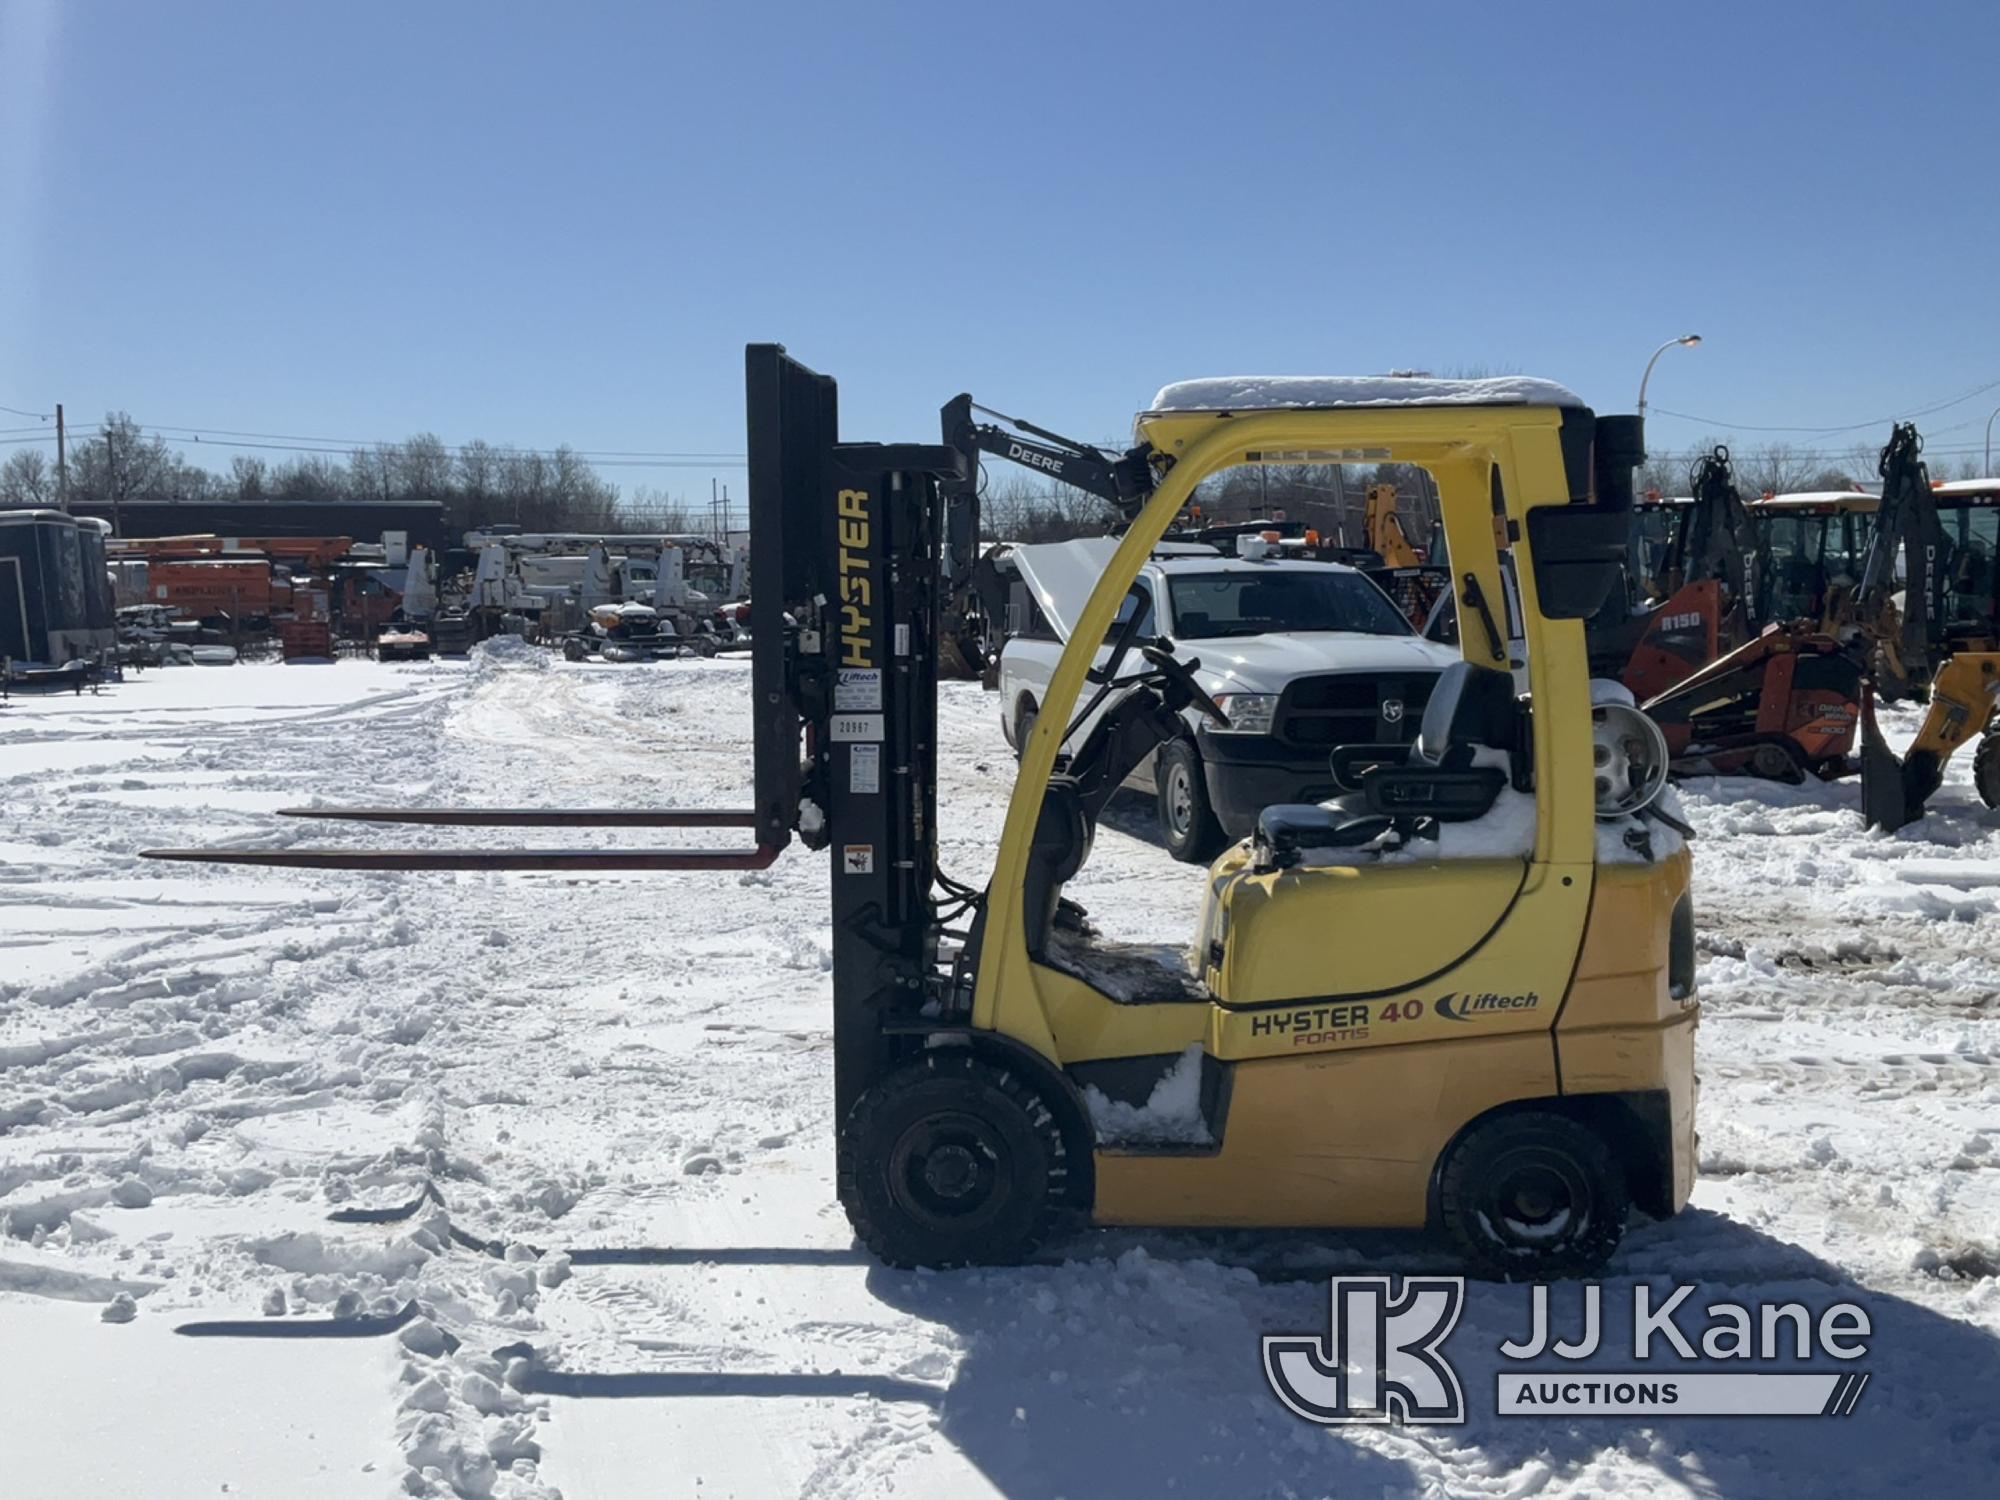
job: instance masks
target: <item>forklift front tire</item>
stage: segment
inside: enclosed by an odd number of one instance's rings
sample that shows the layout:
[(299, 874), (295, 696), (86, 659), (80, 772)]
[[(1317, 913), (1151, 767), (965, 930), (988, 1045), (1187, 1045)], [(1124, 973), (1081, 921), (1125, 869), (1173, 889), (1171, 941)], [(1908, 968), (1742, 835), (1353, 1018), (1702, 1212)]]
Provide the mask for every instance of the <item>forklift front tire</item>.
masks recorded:
[(946, 1268), (977, 1264), (1013, 1264), (1025, 1259), (1044, 1241), (1068, 1196), (1068, 1160), (1059, 1122), (1041, 1095), (1019, 1070), (987, 1063), (961, 1048), (940, 1048), (889, 1075), (864, 1093), (848, 1115), (839, 1144), (839, 1195), (858, 1238), (877, 1258), (892, 1266)]
[(1182, 737), (1162, 746), (1157, 759), (1156, 780), (1159, 821), (1167, 851), (1177, 862), (1205, 864), (1212, 860), (1227, 841), (1211, 804), (1200, 754), (1192, 742)]
[(1451, 1150), (1441, 1172), (1439, 1204), (1443, 1226), (1476, 1272), (1505, 1282), (1591, 1275), (1601, 1268), (1621, 1241), (1630, 1204), (1626, 1173), (1603, 1138), (1568, 1116), (1540, 1109), (1504, 1113), (1473, 1125)]

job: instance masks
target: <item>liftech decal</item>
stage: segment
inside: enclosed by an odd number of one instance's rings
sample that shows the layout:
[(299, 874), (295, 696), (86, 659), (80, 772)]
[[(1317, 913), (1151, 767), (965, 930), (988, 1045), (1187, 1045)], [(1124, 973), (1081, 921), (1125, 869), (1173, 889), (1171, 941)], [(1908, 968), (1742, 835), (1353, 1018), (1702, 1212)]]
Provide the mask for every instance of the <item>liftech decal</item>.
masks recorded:
[(1498, 994), (1493, 992), (1461, 995), (1454, 992), (1446, 994), (1433, 1002), (1437, 1015), (1456, 1022), (1468, 1022), (1480, 1016), (1493, 1013), (1537, 1009), (1541, 1000), (1537, 992), (1515, 995)]

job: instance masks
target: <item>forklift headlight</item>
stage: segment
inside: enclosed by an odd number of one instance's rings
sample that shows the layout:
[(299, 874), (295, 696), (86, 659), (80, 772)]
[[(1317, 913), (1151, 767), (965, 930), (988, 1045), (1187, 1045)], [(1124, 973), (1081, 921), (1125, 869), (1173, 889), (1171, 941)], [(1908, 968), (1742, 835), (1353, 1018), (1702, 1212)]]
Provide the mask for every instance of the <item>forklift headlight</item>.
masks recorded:
[(1230, 720), (1226, 730), (1209, 719), (1204, 721), (1204, 729), (1211, 734), (1270, 734), (1280, 695), (1251, 693), (1216, 694), (1216, 702)]

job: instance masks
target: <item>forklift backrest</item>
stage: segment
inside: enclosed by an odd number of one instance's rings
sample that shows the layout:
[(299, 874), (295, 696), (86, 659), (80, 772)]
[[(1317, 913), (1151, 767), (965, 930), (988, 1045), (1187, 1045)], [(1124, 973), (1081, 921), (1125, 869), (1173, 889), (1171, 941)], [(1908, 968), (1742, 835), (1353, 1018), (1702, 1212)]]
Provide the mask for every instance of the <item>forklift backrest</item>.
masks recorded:
[(756, 830), (759, 846), (778, 849), (789, 843), (801, 796), (800, 713), (789, 664), (796, 643), (786, 609), (791, 600), (809, 598), (820, 586), (824, 500), (822, 467), (837, 438), (837, 387), (835, 381), (789, 358), (778, 345), (752, 344), (746, 350), (746, 399), (752, 592), (753, 692), (752, 700)]

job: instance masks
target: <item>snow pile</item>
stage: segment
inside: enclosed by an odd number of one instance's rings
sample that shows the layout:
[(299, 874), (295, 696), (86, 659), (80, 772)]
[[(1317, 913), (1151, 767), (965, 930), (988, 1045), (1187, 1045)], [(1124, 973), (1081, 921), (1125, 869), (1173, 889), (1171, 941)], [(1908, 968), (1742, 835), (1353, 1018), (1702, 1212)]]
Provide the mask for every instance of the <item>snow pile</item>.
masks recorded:
[(1110, 1098), (1095, 1086), (1085, 1086), (1083, 1095), (1093, 1123), (1103, 1143), (1114, 1146), (1177, 1144), (1184, 1145), (1211, 1145), (1215, 1143), (1201, 1112), (1200, 1099), (1203, 1048), (1191, 1044), (1154, 1086), (1145, 1104), (1137, 1106)]
[[(146, 673), (97, 698), (12, 699), (0, 716), (0, 1383), (8, 1494), (542, 1495), (887, 1495), (1668, 1494), (1843, 1493), (1990, 1491), (2000, 1436), (1973, 1396), (2000, 1374), (2000, 819), (1978, 804), (1962, 754), (1924, 820), (1891, 836), (1862, 829), (1855, 786), (1701, 779), (1680, 788), (1696, 860), (1702, 1178), (1689, 1214), (1634, 1227), (1603, 1296), (1608, 1331), (1633, 1282), (1702, 1281), (1701, 1298), (1854, 1297), (1876, 1323), (1866, 1399), (1841, 1421), (1597, 1423), (1487, 1417), (1499, 1342), (1528, 1328), (1526, 1289), (1473, 1282), (1450, 1350), (1475, 1413), (1464, 1427), (1318, 1430), (1279, 1407), (1256, 1368), (1260, 1334), (1324, 1329), (1328, 1273), (1458, 1272), (1433, 1240), (1409, 1234), (1082, 1231), (1029, 1267), (917, 1275), (882, 1269), (857, 1250), (834, 1200), (825, 859), (798, 852), (741, 877), (345, 875), (141, 864), (136, 849), (207, 842), (476, 842), (461, 830), (280, 827), (269, 810), (301, 802), (745, 805), (749, 663), (688, 661), (611, 673), (501, 646), (474, 663)], [(1116, 944), (1182, 944), (1192, 937), (1207, 872), (1166, 857), (1150, 799), (1118, 798), (1068, 894)], [(986, 878), (1015, 773), (987, 693), (953, 682), (940, 695), (940, 857), (960, 880)], [(422, 1316), (376, 1339), (183, 1339), (171, 1328), (194, 1317), (299, 1325), (416, 1302)], [(1141, 1107), (1098, 1102), (1106, 1128), (1153, 1115), (1198, 1139), (1199, 1061), (1182, 1058)], [(1884, 710), (1891, 744), (1908, 743), (1917, 715)], [(404, 1205), (388, 1223), (327, 1220)]]
[(1554, 381), (1522, 376), (1461, 380), (1392, 376), (1235, 376), (1188, 380), (1166, 385), (1155, 396), (1148, 413), (1376, 407), (1526, 405), (1580, 407), (1586, 404), (1573, 392)]
[(467, 655), (476, 666), (490, 669), (503, 667), (536, 670), (546, 670), (555, 659), (554, 653), (541, 646), (533, 645), (518, 635), (502, 633), (491, 636), (475, 644)]

